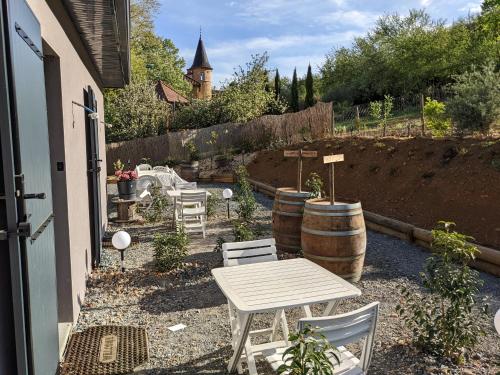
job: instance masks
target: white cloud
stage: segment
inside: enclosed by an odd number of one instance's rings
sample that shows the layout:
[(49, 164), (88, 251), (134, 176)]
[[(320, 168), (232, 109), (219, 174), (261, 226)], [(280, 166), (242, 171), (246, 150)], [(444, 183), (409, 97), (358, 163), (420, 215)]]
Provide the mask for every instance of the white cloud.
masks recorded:
[(468, 2), (463, 7), (459, 9), (461, 11), (475, 13), (480, 13), (481, 11), (481, 3), (479, 2)]
[(322, 24), (326, 26), (330, 25), (332, 27), (341, 25), (344, 26), (348, 26), (366, 29), (374, 23), (379, 16), (379, 14), (370, 12), (366, 12), (354, 10), (350, 10), (348, 11), (337, 11), (324, 14), (318, 17), (317, 20)]
[(432, 0), (420, 0), (420, 5), (424, 7), (428, 7), (432, 2)]

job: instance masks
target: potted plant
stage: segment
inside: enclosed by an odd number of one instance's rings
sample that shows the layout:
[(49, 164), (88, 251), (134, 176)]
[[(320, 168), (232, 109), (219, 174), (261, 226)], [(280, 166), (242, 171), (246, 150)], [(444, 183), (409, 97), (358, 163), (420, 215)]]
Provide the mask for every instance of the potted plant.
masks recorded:
[(189, 156), (189, 161), (181, 164), (181, 177), (189, 181), (194, 181), (198, 179), (199, 175), (199, 163), (200, 155), (198, 150), (196, 146), (193, 141), (189, 141), (186, 145), (186, 149), (188, 150)]
[(118, 179), (117, 183), (119, 198), (126, 200), (131, 200), (136, 198), (136, 181), (138, 177), (137, 172), (133, 170), (124, 170), (124, 165), (119, 159), (114, 164), (115, 171), (115, 175)]

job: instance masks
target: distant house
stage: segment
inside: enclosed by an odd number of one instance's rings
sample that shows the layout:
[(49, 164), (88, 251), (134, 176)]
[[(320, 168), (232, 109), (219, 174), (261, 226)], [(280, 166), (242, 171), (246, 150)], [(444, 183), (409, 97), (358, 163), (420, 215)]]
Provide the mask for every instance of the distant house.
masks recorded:
[(99, 266), (102, 235), (107, 226), (105, 138), (103, 92), (104, 88), (121, 88), (129, 82), (130, 66), (129, 36), (130, 28), (130, 0), (3, 0), (0, 12), (0, 298), (0, 375), (54, 375), (69, 334), (85, 300), (86, 282), (94, 267)]
[(178, 105), (185, 105), (189, 103), (189, 99), (179, 93), (169, 85), (164, 82), (159, 80), (156, 85), (156, 90), (159, 98), (166, 101), (167, 103), (171, 105), (172, 109), (175, 111)]

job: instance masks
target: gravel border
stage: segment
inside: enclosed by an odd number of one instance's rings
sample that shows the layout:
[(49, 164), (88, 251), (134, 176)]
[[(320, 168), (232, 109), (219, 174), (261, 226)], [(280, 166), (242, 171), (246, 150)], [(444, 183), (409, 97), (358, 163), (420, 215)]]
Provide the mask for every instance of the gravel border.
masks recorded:
[[(150, 360), (137, 374), (225, 374), (227, 362), (232, 354), (226, 300), (212, 278), (210, 269), (222, 266), (220, 254), (213, 251), (218, 235), (232, 240), (230, 223), (226, 217), (225, 201), (218, 204), (216, 215), (208, 221), (207, 238), (193, 235), (186, 269), (170, 274), (158, 274), (153, 267), (153, 251), (151, 242), (155, 232), (170, 231), (170, 220), (162, 225), (136, 224), (122, 227), (140, 239), (126, 251), (126, 274), (119, 273), (119, 253), (111, 249), (104, 249), (102, 265), (89, 279), (86, 298), (75, 330), (79, 331), (94, 325), (107, 324), (121, 324), (145, 327), (148, 332), (150, 347)], [(492, 315), (500, 306), (500, 279), (481, 273), (485, 285), (482, 289), (482, 294), (492, 306), (486, 324), (487, 336), (483, 338), (472, 361), (466, 367), (460, 368), (419, 352), (410, 345), (411, 334), (402, 324), (395, 311), (399, 296), (399, 288), (403, 285), (418, 292), (420, 287), (418, 273), (429, 253), (417, 246), (382, 234), (368, 232), (368, 245), (363, 276), (357, 285), (363, 292), (361, 297), (343, 302), (339, 308), (340, 312), (349, 311), (376, 300), (382, 302), (374, 352), (369, 374), (494, 374), (500, 370), (500, 340), (493, 327)], [(271, 236), (270, 225), (272, 200), (257, 193), (258, 206), (257, 221), (262, 229), (261, 237)], [(301, 313), (301, 309), (293, 309), (287, 315), (290, 327), (294, 328)], [(269, 314), (257, 315), (254, 325), (259, 326), (268, 325), (271, 318)], [(225, 184), (203, 184), (220, 197), (222, 189), (229, 186)], [(261, 374), (273, 373), (264, 361), (258, 361), (258, 367)], [(174, 333), (166, 328), (182, 322), (188, 328)], [(108, 185), (109, 199), (116, 194), (116, 186)], [(110, 232), (123, 228), (110, 223)], [(322, 306), (313, 306), (313, 311), (319, 312)], [(230, 209), (234, 212), (235, 205), (232, 201)], [(110, 210), (111, 218), (117, 214)]]

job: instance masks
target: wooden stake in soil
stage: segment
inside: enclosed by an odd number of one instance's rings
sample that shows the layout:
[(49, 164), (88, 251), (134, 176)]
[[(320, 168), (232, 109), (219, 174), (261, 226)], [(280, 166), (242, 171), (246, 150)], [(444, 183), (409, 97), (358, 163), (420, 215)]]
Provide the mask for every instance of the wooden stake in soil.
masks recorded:
[(299, 150), (285, 150), (284, 153), (284, 157), (293, 157), (298, 158), (297, 182), (297, 192), (301, 192), (302, 180), (302, 158), (314, 158), (318, 156), (316, 151), (308, 151), (310, 150), (305, 151), (301, 149)]
[(344, 154), (338, 154), (336, 155), (332, 155), (324, 156), (323, 161), (324, 164), (329, 164), (330, 166), (330, 187), (329, 185), (330, 191), (330, 204), (333, 205), (335, 204), (335, 199), (334, 178), (334, 163), (344, 161)]

